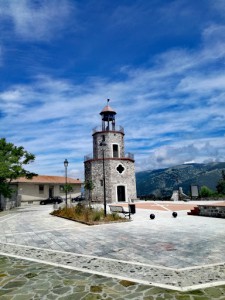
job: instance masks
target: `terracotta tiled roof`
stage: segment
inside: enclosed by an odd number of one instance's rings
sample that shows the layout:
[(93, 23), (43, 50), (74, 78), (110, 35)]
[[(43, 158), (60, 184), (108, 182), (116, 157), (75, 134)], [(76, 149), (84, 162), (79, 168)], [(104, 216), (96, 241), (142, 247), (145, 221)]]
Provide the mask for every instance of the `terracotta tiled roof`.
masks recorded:
[[(41, 175), (37, 175), (39, 176), (35, 176), (31, 179), (27, 179), (22, 177), (17, 179), (12, 182), (17, 183), (26, 183), (24, 182), (31, 183), (54, 183), (65, 184), (65, 177), (63, 176), (57, 176)], [(82, 183), (81, 180), (77, 179), (75, 179), (67, 177), (67, 182), (70, 183), (76, 184), (80, 184)]]
[(100, 114), (102, 114), (106, 112), (112, 112), (116, 114), (116, 112), (108, 105), (106, 105), (103, 109)]

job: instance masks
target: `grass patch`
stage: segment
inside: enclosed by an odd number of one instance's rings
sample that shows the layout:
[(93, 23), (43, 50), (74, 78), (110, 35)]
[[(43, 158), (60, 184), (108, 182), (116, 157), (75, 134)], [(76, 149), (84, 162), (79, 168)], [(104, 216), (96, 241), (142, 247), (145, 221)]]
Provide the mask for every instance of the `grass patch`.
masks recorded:
[(95, 225), (108, 223), (115, 222), (124, 222), (129, 221), (129, 220), (115, 213), (109, 214), (105, 217), (104, 214), (104, 210), (102, 209), (95, 209), (79, 202), (76, 206), (72, 207), (67, 207), (61, 208), (52, 212), (51, 215), (52, 215), (65, 218), (71, 220), (84, 223), (88, 225)]
[(122, 286), (127, 287), (134, 285), (137, 285), (135, 284), (137, 283), (126, 280), (122, 280), (119, 282)]

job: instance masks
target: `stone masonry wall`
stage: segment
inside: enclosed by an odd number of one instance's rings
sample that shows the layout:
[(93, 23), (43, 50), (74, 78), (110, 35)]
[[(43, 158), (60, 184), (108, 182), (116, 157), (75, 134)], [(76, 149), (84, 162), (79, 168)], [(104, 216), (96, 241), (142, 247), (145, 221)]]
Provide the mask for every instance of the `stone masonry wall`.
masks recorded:
[(116, 131), (105, 131), (101, 132), (98, 132), (93, 135), (93, 157), (94, 159), (98, 158), (102, 158), (102, 148), (98, 145), (102, 142), (103, 136), (104, 134), (105, 138), (106, 146), (105, 145), (104, 150), (105, 158), (112, 158), (113, 156), (113, 144), (117, 144), (118, 145), (119, 153), (119, 157), (124, 157), (124, 135), (122, 132)]
[[(85, 161), (85, 181), (92, 180), (94, 187), (92, 194), (92, 201), (103, 202), (104, 197), (103, 174), (103, 151), (100, 144), (103, 140), (106, 144), (104, 148), (105, 166), (105, 177), (106, 197), (107, 203), (116, 202), (118, 201), (117, 190), (117, 186), (124, 186), (125, 190), (125, 201), (127, 202), (132, 199), (136, 199), (136, 183), (135, 176), (134, 161), (128, 158), (125, 158), (124, 143), (124, 133), (121, 131), (98, 131), (93, 134), (93, 159)], [(118, 145), (118, 151), (117, 155), (113, 150), (113, 145)], [(88, 195), (88, 192), (85, 196), (87, 199)]]
[[(105, 159), (105, 170), (106, 192), (106, 197), (107, 203), (116, 202), (117, 200), (117, 186), (121, 185), (125, 186), (126, 196), (126, 201), (136, 198), (136, 184), (135, 177), (134, 162), (130, 160), (126, 159)], [(94, 201), (103, 202), (103, 195), (104, 191), (103, 186), (103, 160), (92, 160), (94, 161), (89, 161), (85, 163), (85, 180), (91, 179), (95, 186), (92, 192), (92, 200)], [(119, 165), (124, 169), (121, 174), (117, 169)]]
[(11, 185), (11, 186), (14, 191), (11, 197), (12, 198), (6, 198), (2, 196), (4, 195), (0, 195), (0, 210), (9, 210), (13, 208), (17, 207), (21, 205), (21, 198), (17, 193), (17, 186), (13, 185)]

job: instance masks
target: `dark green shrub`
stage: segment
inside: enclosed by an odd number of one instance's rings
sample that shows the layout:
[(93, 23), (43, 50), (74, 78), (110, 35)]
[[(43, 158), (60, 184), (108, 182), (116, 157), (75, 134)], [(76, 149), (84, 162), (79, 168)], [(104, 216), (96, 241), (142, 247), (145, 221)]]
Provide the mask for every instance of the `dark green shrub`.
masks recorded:
[(84, 212), (85, 208), (86, 208), (84, 204), (80, 203), (79, 203), (75, 206), (74, 210), (76, 215), (77, 214), (79, 215), (82, 214)]
[(220, 180), (217, 185), (216, 188), (218, 193), (221, 194), (225, 195), (225, 181), (224, 180)]
[(209, 197), (213, 195), (213, 191), (206, 186), (202, 186), (201, 189), (200, 193), (201, 197)]

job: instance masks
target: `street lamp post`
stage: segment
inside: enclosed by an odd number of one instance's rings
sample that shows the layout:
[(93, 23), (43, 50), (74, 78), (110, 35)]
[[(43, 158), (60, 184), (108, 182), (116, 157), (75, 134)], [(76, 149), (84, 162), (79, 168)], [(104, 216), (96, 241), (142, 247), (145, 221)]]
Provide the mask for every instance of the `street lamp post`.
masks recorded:
[(107, 146), (106, 142), (104, 141), (103, 140), (100, 144), (101, 148), (102, 146), (102, 150), (103, 166), (103, 189), (104, 205), (104, 215), (106, 218), (107, 213), (106, 208), (106, 191), (105, 176), (105, 152), (104, 147)]
[(64, 162), (65, 172), (65, 188), (66, 200), (65, 198), (66, 204), (66, 209), (67, 207), (67, 173), (68, 161), (66, 158)]

